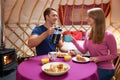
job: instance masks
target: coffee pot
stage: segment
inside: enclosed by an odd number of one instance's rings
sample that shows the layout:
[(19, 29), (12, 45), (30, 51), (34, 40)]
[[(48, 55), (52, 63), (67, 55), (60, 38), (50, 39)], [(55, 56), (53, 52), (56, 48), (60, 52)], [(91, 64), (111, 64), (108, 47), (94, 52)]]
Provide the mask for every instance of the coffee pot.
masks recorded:
[(58, 44), (61, 36), (61, 31), (63, 30), (59, 27), (57, 28), (55, 28), (52, 39), (52, 43), (54, 44)]

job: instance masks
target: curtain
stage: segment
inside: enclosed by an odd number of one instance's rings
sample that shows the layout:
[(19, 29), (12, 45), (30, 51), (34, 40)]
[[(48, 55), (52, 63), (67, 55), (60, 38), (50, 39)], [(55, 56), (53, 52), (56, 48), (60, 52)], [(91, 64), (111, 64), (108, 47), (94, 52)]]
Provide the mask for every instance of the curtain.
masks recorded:
[(85, 25), (87, 24), (86, 18), (87, 14), (87, 10), (94, 7), (99, 7), (103, 9), (105, 14), (105, 17), (107, 17), (110, 12), (110, 2), (106, 3), (96, 4), (87, 5), (83, 4), (79, 5), (59, 5), (59, 10), (58, 8), (59, 14), (59, 18), (62, 25), (82, 25), (80, 24)]

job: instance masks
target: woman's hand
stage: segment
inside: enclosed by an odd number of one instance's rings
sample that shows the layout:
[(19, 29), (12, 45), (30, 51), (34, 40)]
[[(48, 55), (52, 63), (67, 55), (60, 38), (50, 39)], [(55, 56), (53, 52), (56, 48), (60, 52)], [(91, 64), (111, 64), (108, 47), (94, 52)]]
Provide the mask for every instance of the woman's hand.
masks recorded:
[(99, 61), (97, 57), (90, 57), (90, 61), (92, 61), (96, 63), (99, 62)]
[(69, 50), (68, 53), (73, 56), (75, 56), (77, 53), (73, 50)]

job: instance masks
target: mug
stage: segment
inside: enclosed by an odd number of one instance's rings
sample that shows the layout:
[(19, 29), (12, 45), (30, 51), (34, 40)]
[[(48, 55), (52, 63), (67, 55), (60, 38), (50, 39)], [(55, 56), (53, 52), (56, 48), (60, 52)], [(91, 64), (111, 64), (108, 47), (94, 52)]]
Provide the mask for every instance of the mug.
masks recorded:
[(48, 55), (51, 61), (52, 60), (56, 60), (57, 56), (57, 52), (49, 52)]
[(71, 42), (72, 40), (72, 39), (71, 35), (64, 35), (64, 41), (67, 42)]

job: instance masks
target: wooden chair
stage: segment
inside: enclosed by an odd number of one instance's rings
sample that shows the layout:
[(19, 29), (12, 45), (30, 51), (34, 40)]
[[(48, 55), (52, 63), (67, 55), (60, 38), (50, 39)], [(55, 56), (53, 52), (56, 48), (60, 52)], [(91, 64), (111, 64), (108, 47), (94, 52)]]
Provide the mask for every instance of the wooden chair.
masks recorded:
[(120, 53), (116, 61), (115, 66), (115, 74), (112, 78), (111, 80), (120, 80)]

